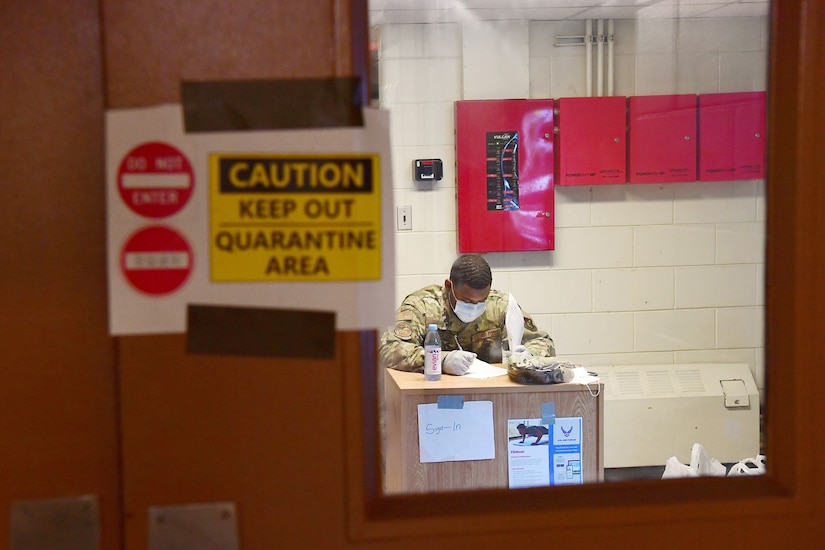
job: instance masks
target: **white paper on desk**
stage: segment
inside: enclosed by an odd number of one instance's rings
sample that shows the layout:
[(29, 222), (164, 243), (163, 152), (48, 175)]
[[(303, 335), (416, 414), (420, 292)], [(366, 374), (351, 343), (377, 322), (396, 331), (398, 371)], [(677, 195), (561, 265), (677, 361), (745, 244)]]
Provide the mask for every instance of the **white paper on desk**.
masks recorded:
[(462, 408), (439, 408), (437, 403), (418, 405), (418, 422), (420, 459), (422, 463), (495, 459), (495, 448), (492, 401), (465, 401)]
[(503, 368), (493, 365), (477, 358), (475, 358), (467, 373), (465, 373), (464, 377), (478, 379), (487, 379), (508, 374), (507, 370)]
[(519, 306), (514, 296), (510, 292), (509, 297), (507, 310), (505, 316), (505, 325), (508, 337), (508, 345), (510, 351), (514, 350), (517, 346), (522, 344), (524, 328), (524, 319)]

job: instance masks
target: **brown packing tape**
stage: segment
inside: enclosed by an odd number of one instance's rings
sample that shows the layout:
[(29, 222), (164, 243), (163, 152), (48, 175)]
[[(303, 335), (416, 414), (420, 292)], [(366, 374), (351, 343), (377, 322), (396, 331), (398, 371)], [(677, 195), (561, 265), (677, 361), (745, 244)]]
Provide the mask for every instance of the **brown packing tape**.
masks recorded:
[(219, 81), (182, 82), (181, 89), (186, 132), (205, 132), (344, 127), (363, 126), (361, 85), (358, 77), (340, 78), (279, 80)]
[(187, 309), (187, 352), (192, 353), (226, 355), (242, 355), (272, 357), (325, 359), (335, 357), (335, 312), (327, 312), (219, 306), (191, 305)]

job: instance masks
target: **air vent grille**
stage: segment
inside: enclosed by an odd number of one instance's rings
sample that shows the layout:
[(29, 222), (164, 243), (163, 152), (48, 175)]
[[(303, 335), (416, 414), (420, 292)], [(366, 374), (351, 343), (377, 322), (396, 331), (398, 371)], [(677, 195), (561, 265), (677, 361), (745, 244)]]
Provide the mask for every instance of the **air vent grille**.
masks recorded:
[(644, 389), (641, 382), (640, 372), (636, 371), (621, 371), (614, 374), (620, 395), (640, 395), (644, 394)]
[(671, 376), (671, 372), (667, 370), (652, 370), (647, 372), (647, 380), (650, 391), (655, 394), (671, 394), (675, 393), (675, 390)]
[(704, 393), (706, 390), (705, 386), (703, 382), (701, 372), (697, 369), (680, 369), (676, 371), (676, 375), (681, 391), (685, 393)]

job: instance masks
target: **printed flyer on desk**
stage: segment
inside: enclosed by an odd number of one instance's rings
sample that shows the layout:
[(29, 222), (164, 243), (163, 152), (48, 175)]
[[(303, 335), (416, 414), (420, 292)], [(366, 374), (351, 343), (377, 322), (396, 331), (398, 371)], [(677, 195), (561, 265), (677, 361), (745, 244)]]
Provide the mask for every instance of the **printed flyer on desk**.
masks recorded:
[(542, 424), (542, 419), (508, 419), (508, 476), (510, 489), (552, 485), (563, 485), (582, 484), (582, 417), (570, 417), (568, 418), (556, 418), (554, 424)]

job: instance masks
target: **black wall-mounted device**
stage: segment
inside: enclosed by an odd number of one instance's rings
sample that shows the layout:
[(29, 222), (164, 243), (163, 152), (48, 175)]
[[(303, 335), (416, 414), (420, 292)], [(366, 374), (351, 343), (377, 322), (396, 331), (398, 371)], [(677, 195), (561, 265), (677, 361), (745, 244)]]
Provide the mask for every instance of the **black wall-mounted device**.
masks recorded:
[(443, 175), (442, 159), (416, 159), (413, 164), (415, 181), (437, 181), (442, 179)]

